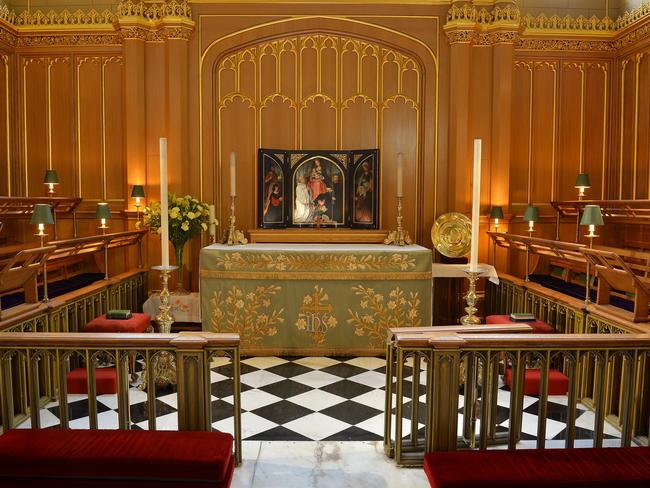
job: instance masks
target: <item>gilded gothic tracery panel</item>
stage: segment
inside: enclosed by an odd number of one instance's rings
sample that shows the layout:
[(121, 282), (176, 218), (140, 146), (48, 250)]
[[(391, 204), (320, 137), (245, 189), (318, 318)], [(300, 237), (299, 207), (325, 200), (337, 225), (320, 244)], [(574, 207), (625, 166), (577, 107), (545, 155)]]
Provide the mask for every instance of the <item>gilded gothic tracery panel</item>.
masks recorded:
[[(343, 35), (312, 33), (279, 38), (243, 48), (221, 58), (216, 65), (217, 155), (221, 169), (231, 150), (236, 150), (238, 161), (238, 185), (253, 185), (255, 181), (255, 155), (259, 146), (283, 149), (354, 149), (379, 147), (384, 160), (393, 160), (398, 152), (402, 152), (407, 166), (404, 170), (415, 177), (406, 179), (405, 194), (418, 195), (417, 175), (420, 167), (420, 123), (423, 72), (417, 59), (392, 47)], [(382, 190), (383, 199), (394, 197), (394, 174), (394, 165), (384, 166)], [(404, 218), (413, 233), (418, 217), (413, 213)], [(233, 134), (233, 126), (242, 127), (242, 120), (250, 120), (255, 125)], [(254, 225), (254, 216), (249, 225)]]

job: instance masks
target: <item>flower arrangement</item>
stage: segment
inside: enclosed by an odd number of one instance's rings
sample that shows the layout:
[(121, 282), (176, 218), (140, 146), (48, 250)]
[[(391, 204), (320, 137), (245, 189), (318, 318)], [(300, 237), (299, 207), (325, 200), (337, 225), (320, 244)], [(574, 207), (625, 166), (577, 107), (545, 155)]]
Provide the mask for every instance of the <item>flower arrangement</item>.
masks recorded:
[[(202, 231), (207, 231), (209, 220), (209, 210), (208, 205), (189, 195), (177, 196), (173, 193), (169, 193), (168, 198), (169, 239), (174, 246), (177, 264), (179, 268), (178, 285), (182, 289), (182, 259), (184, 246), (187, 241)], [(143, 212), (143, 225), (151, 231), (160, 234), (161, 230), (161, 213), (160, 202), (153, 202), (150, 206), (145, 208)]]

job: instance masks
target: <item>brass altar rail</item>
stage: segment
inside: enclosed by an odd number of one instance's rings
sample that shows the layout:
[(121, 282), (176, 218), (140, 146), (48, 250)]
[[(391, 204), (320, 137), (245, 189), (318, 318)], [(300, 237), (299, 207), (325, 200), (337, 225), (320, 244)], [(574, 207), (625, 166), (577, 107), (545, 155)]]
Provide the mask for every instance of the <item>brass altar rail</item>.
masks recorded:
[(232, 366), (233, 389), (224, 396), (233, 396), (233, 429), (235, 440), (235, 453), (237, 464), (241, 463), (240, 370), (239, 339), (238, 334), (192, 333), (168, 334), (131, 334), (5, 333), (0, 335), (0, 381), (2, 426), (4, 430), (15, 427), (21, 419), (17, 412), (24, 411), (29, 415), (32, 428), (40, 428), (40, 405), (50, 400), (58, 401), (60, 428), (69, 428), (67, 384), (67, 374), (72, 367), (80, 365), (85, 368), (87, 380), (89, 428), (98, 429), (98, 414), (95, 378), (99, 360), (108, 361), (115, 366), (117, 378), (117, 410), (120, 429), (131, 429), (129, 370), (130, 358), (134, 355), (140, 356), (146, 371), (148, 429), (156, 430), (156, 367), (161, 357), (171, 355), (176, 366), (177, 380), (178, 430), (212, 430), (211, 387), (211, 365), (214, 360), (225, 357)]
[[(531, 326), (524, 324), (506, 324), (502, 325), (489, 325), (418, 327), (394, 328), (389, 330), (386, 353), (385, 419), (384, 430), (384, 450), (387, 456), (395, 457), (397, 465), (421, 465), (425, 439), (417, 432), (420, 415), (419, 402), (421, 381), (420, 376), (423, 367), (430, 363), (429, 340), (439, 335), (465, 331), (479, 334), (508, 333), (531, 333)], [(404, 423), (403, 418), (406, 374), (404, 364), (410, 360), (412, 371), (411, 389), (405, 394), (411, 398), (410, 413), (410, 432), (408, 441), (403, 439)], [(395, 408), (395, 422), (394, 435), (392, 417), (394, 392), (396, 393)], [(430, 379), (425, 384), (431, 385)]]
[[(471, 379), (474, 385), (480, 386), (481, 398), (489, 398), (498, 387), (498, 370), (501, 360), (511, 369), (513, 378), (509, 414), (508, 448), (515, 449), (521, 437), (525, 372), (530, 366), (540, 370), (540, 386), (536, 448), (544, 448), (547, 419), (549, 368), (560, 360), (569, 379), (568, 404), (566, 408), (567, 428), (565, 447), (575, 447), (576, 404), (580, 401), (580, 387), (586, 375), (594, 375), (593, 405), (595, 412), (594, 447), (601, 447), (604, 439), (604, 425), (609, 397), (607, 393), (613, 384), (619, 385), (622, 402), (619, 409), (621, 424), (621, 446), (630, 446), (633, 436), (647, 444), (648, 435), (647, 426), (647, 401), (642, 401), (642, 395), (648, 391), (640, 379), (646, 373), (650, 346), (650, 334), (607, 335), (575, 334), (537, 335), (526, 336), (505, 334), (493, 335), (450, 334), (429, 339), (431, 359), (431, 382), (427, 392), (429, 423), (426, 446), (427, 451), (456, 450), (458, 440), (458, 386), (461, 381), (461, 363), (472, 373), (465, 375), (465, 380)], [(496, 426), (490, 411), (492, 403), (488, 401), (479, 401), (465, 406), (465, 410), (477, 408), (482, 421), (478, 435), (478, 447), (485, 450), (495, 437)], [(611, 369), (617, 360), (621, 363), (619, 376), (611, 374)]]

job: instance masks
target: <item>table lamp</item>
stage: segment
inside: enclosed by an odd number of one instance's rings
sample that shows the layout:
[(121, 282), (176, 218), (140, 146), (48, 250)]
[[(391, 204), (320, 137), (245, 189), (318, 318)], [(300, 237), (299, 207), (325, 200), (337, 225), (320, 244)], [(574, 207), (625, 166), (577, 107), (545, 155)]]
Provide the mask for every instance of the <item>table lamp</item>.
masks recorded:
[(531, 238), (534, 230), (534, 222), (539, 221), (539, 208), (533, 205), (529, 205), (526, 210), (524, 214), (523, 219), (529, 223), (528, 231)]
[(48, 187), (48, 195), (53, 197), (54, 193), (54, 185), (59, 184), (59, 178), (56, 170), (49, 169), (45, 171), (44, 182)]
[[(36, 235), (40, 238), (40, 248), (44, 247), (44, 237), (47, 235), (44, 231), (44, 225), (54, 225), (54, 220), (51, 207), (47, 204), (34, 204), (34, 211), (32, 216), (31, 223), (38, 226), (38, 231)], [(43, 259), (43, 301), (45, 302), (49, 301), (47, 283), (47, 259)]]
[(99, 228), (102, 229), (102, 234), (105, 234), (106, 229), (108, 229), (107, 220), (112, 219), (112, 217), (108, 203), (104, 202), (100, 202), (97, 206), (96, 213), (96, 218), (100, 220), (100, 224)]
[(141, 206), (140, 200), (141, 198), (145, 198), (145, 194), (144, 190), (143, 185), (134, 185), (132, 189), (131, 196), (131, 198), (135, 198), (135, 204), (137, 215), (137, 221), (139, 224), (139, 209)]
[(580, 173), (577, 177), (575, 185), (574, 185), (577, 190), (578, 188), (578, 196), (581, 200), (585, 195), (585, 190), (590, 188), (590, 183), (589, 178), (587, 173)]
[(44, 238), (46, 235), (44, 225), (53, 225), (54, 221), (51, 207), (47, 204), (35, 204), (33, 213), (31, 221), (31, 224), (34, 224), (38, 226), (38, 231), (35, 235), (40, 238), (40, 246), (43, 247)]
[(494, 221), (495, 232), (496, 231), (498, 231), (499, 225), (499, 219), (503, 220), (504, 216), (503, 211), (501, 206), (495, 206), (493, 207), (492, 207), (490, 216)]
[[(595, 226), (600, 226), (604, 225), (601, 209), (599, 205), (586, 205), (579, 225), (588, 226), (588, 233), (585, 237), (589, 238), (589, 248), (593, 248), (593, 238), (598, 237), (595, 233)], [(587, 258), (586, 279), (586, 289), (585, 304), (589, 304), (591, 302), (590, 297), (590, 287), (591, 289), (590, 280), (590, 262)]]

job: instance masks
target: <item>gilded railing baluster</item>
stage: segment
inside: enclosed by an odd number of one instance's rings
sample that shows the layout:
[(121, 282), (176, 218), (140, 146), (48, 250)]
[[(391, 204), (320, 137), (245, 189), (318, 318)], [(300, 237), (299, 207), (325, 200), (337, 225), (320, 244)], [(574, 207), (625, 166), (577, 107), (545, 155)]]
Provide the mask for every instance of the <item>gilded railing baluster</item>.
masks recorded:
[(508, 444), (510, 449), (515, 449), (520, 437), (521, 426), (523, 411), (523, 395), (525, 372), (526, 365), (525, 360), (520, 351), (516, 351), (510, 357), (512, 358), (510, 411), (509, 434)]
[(69, 354), (59, 349), (56, 352), (56, 358), (58, 374), (58, 386), (59, 420), (61, 428), (68, 428), (69, 426), (68, 404), (67, 399), (67, 380), (68, 362)]
[(594, 381), (595, 389), (594, 393), (595, 417), (595, 421), (594, 430), (595, 434), (593, 447), (602, 447), (604, 435), (605, 403), (606, 397), (605, 393), (606, 383), (606, 368), (609, 362), (609, 355), (608, 351), (604, 351), (596, 354)]
[(131, 428), (129, 395), (129, 375), (130, 353), (126, 351), (115, 350), (114, 352), (116, 361), (117, 373), (117, 389), (118, 411), (118, 416), (119, 428), (127, 430)]
[(27, 383), (29, 386), (29, 407), (31, 423), (31, 428), (40, 429), (40, 406), (39, 375), (38, 371), (39, 359), (39, 352), (31, 349), (27, 351)]
[(479, 360), (479, 364), (481, 369), (481, 398), (479, 448), (483, 450), (487, 448), (488, 442), (489, 432), (491, 428), (491, 413), (493, 384), (490, 380), (492, 376), (491, 373), (494, 366), (490, 360), (491, 352), (486, 352), (484, 357)]
[(499, 376), (500, 361), (501, 353), (493, 351), (490, 352), (491, 358), (490, 363), (491, 363), (489, 380), (489, 390), (490, 394), (489, 409), (489, 415), (488, 419), (489, 423), (489, 436), (492, 441), (496, 440), (497, 411)]
[(147, 400), (148, 426), (148, 430), (156, 430), (156, 421), (155, 394), (156, 390), (155, 375), (155, 361), (152, 357), (151, 351), (148, 348), (145, 353), (145, 360)]
[[(426, 371), (427, 385), (425, 397), (425, 409), (426, 413), (425, 422), (425, 451), (431, 451), (432, 435), (431, 423), (430, 420), (433, 415), (433, 403), (432, 394), (433, 390), (432, 386), (433, 382), (433, 352), (430, 350), (426, 352), (427, 356), (427, 367)], [(390, 418), (391, 415), (390, 410), (385, 414)], [(392, 391), (389, 395), (392, 396)], [(389, 431), (389, 438), (390, 436), (390, 429)]]
[(576, 430), (575, 425), (579, 383), (579, 365), (581, 361), (581, 355), (580, 351), (575, 351), (573, 359), (565, 360), (568, 364), (567, 369), (567, 375), (569, 379), (569, 385), (567, 403), (567, 412), (566, 435), (565, 448), (573, 448), (575, 439)]
[(395, 458), (398, 464), (401, 464), (402, 448), (403, 443), (402, 438), (403, 410), (403, 397), (404, 359), (404, 348), (397, 346), (397, 364), (396, 397), (395, 404), (396, 402), (395, 427)]
[(240, 367), (240, 351), (238, 347), (231, 350), (233, 367), (233, 391), (234, 419), (235, 445), (235, 461), (238, 466), (241, 465), (242, 459), (242, 443), (241, 420), (241, 406)]
[(96, 395), (96, 386), (95, 363), (95, 359), (90, 350), (86, 349), (85, 352), (86, 369), (87, 379), (87, 393), (89, 424), (89, 429), (97, 429), (98, 426)]
[(411, 432), (410, 434), (411, 448), (417, 448), (418, 444), (419, 405), (420, 375), (421, 358), (417, 350), (413, 355), (413, 362), (411, 390)]
[(394, 455), (394, 451), (392, 443), (392, 413), (392, 386), (394, 378), (394, 372), (395, 350), (392, 337), (389, 337), (386, 348), (386, 368), (384, 422), (384, 449), (385, 455), (392, 458)]
[(619, 413), (619, 418), (621, 422), (621, 447), (630, 447), (634, 430), (634, 412), (633, 408), (634, 392), (636, 391), (634, 366), (638, 363), (637, 351), (630, 351), (628, 356), (624, 354), (622, 368), (622, 381), (621, 385), (622, 397)]
[(540, 381), (538, 407), (538, 412), (537, 416), (538, 420), (537, 441), (536, 448), (543, 449), (545, 445), (548, 407), (548, 385), (550, 362), (550, 352), (545, 350), (544, 356), (540, 358)]
[(11, 369), (11, 358), (15, 352), (10, 350), (8, 351), (4, 351), (0, 363), (0, 383), (2, 395), (2, 422), (3, 430), (13, 429), (14, 423), (13, 387)]

